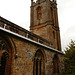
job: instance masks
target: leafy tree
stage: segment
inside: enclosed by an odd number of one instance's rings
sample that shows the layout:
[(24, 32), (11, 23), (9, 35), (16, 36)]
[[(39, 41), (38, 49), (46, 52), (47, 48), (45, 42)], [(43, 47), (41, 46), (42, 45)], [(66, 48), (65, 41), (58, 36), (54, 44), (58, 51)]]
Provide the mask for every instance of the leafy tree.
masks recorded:
[(71, 41), (68, 46), (67, 48), (66, 46), (65, 53), (64, 57), (65, 56), (64, 64), (65, 66), (65, 70), (64, 70), (62, 75), (75, 75), (75, 41), (71, 40)]

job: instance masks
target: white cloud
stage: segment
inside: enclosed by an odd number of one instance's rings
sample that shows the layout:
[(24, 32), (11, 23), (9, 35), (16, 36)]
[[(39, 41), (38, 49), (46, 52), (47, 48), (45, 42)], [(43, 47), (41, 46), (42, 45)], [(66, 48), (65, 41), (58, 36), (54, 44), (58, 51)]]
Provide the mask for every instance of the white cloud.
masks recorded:
[(64, 49), (68, 44), (71, 40), (71, 39), (75, 40), (75, 33), (74, 35), (75, 31), (75, 21), (74, 23), (75, 19), (74, 20), (75, 16), (75, 0), (57, 0), (58, 2), (58, 11), (59, 15), (58, 13), (59, 20), (59, 24), (61, 33), (61, 35), (62, 49)]
[[(29, 29), (30, 23), (30, 6), (31, 2), (30, 1), (32, 0), (0, 0), (0, 16), (1, 16), (19, 25), (25, 28), (25, 29)], [(64, 49), (66, 45), (70, 42), (70, 38), (71, 39), (75, 40), (75, 34), (74, 36), (75, 28), (75, 0), (57, 0), (58, 4), (58, 11), (59, 23), (61, 34), (62, 49)]]

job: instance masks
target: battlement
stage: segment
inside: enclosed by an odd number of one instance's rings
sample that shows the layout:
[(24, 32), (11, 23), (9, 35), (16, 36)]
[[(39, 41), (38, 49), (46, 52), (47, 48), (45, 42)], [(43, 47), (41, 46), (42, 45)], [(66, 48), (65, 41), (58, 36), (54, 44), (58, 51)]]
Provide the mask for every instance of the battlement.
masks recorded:
[[(37, 1), (31, 0), (31, 5), (34, 6), (35, 6), (46, 1), (46, 0), (35, 0)], [(56, 0), (47, 0), (47, 3), (48, 1), (52, 4), (56, 3)]]
[(45, 39), (37, 35), (32, 33), (25, 29), (9, 21), (5, 19), (0, 16), (0, 27), (4, 28), (5, 29), (18, 34), (30, 39), (40, 43), (43, 44), (47, 45), (48, 46), (52, 47), (53, 44)]
[(36, 2), (33, 1), (35, 0), (32, 0), (31, 4), (32, 2), (32, 6), (34, 6), (42, 2), (45, 2), (45, 0), (36, 0)]

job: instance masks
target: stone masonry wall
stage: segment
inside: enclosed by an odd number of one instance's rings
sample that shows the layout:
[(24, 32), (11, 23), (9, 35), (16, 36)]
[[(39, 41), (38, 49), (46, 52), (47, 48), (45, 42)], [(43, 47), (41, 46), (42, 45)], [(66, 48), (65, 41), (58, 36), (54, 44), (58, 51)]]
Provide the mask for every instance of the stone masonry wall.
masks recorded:
[[(34, 56), (37, 50), (39, 49), (44, 51), (46, 56), (45, 59), (46, 59), (45, 66), (45, 74), (48, 75), (52, 75), (53, 73), (53, 58), (55, 53), (56, 55), (56, 52), (54, 52), (49, 49), (43, 47), (30, 42), (23, 39), (21, 39), (17, 37), (12, 37), (13, 40), (15, 44), (18, 56), (18, 58), (14, 59), (13, 58), (13, 62), (12, 66), (13, 64), (12, 75), (33, 75), (33, 66)], [(63, 67), (62, 63), (63, 59), (63, 55), (58, 53), (57, 52), (60, 62), (59, 63), (60, 67), (59, 65), (60, 70), (59, 68), (60, 71), (60, 73)]]

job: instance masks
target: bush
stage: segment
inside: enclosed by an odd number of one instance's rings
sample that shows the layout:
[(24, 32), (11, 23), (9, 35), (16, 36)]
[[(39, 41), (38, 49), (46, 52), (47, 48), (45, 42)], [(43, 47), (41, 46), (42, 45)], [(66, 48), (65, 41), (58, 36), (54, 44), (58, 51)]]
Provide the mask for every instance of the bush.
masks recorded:
[(68, 46), (67, 48), (66, 46), (65, 52), (65, 56), (64, 54), (65, 58), (64, 62), (65, 68), (63, 72), (62, 75), (75, 75), (75, 41), (72, 41), (72, 39)]

